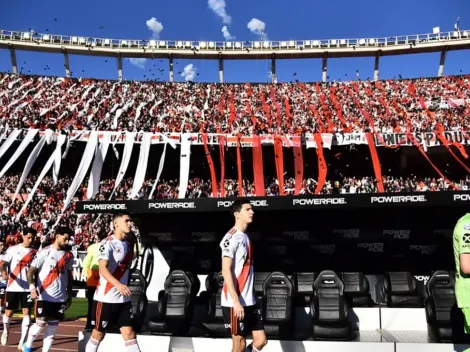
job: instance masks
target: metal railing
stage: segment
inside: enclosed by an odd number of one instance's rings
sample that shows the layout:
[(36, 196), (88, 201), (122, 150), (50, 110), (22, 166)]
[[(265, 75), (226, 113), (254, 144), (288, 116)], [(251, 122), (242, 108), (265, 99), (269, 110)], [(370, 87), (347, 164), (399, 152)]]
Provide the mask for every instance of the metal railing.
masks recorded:
[(401, 45), (417, 45), (425, 43), (450, 42), (465, 39), (470, 39), (470, 30), (464, 30), (425, 34), (369, 38), (310, 40), (268, 41), (205, 41), (161, 40), (152, 39), (148, 40), (118, 39), (48, 34), (5, 30), (0, 30), (0, 42), (35, 43), (39, 46), (43, 43), (49, 45), (95, 48), (118, 49), (122, 51), (126, 49), (159, 50), (185, 50), (197, 52), (224, 51), (240, 52), (245, 51), (249, 52), (264, 51), (282, 51), (312, 49), (326, 49), (333, 50), (337, 48), (390, 47)]

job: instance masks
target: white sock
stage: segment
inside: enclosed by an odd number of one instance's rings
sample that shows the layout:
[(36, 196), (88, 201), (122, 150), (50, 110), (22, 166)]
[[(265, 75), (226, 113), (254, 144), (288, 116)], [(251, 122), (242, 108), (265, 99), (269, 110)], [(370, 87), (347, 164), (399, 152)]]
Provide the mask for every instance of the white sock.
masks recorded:
[(140, 352), (140, 349), (137, 343), (137, 341), (136, 339), (133, 339), (125, 341), (126, 351), (129, 352)]
[(254, 347), (252, 343), (246, 347), (245, 352), (260, 352), (260, 350), (259, 350)]
[(24, 315), (23, 318), (22, 324), (21, 337), (19, 343), (22, 344), (27, 336), (30, 323), (31, 320), (29, 315)]
[(30, 329), (29, 328), (29, 333), (26, 341), (24, 345), (26, 347), (31, 348), (35, 340), (47, 323), (45, 321), (41, 320), (36, 320), (36, 323), (32, 325)]
[(4, 332), (5, 330), (8, 334), (10, 324), (11, 318), (10, 318), (5, 315), (3, 315), (3, 316)]
[(90, 338), (86, 346), (85, 352), (96, 352), (99, 346), (100, 343), (101, 342), (96, 340), (91, 337)]
[(58, 326), (59, 322), (60, 321), (48, 321), (48, 326), (44, 334), (43, 341), (43, 347), (42, 351), (45, 352), (49, 352), (52, 346), (54, 340), (54, 336)]

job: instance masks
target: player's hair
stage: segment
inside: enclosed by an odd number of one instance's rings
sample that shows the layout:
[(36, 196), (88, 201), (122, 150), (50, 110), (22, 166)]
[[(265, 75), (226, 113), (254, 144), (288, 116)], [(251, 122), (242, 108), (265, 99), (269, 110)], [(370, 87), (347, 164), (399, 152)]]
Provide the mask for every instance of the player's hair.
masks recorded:
[(96, 235), (98, 237), (99, 241), (100, 241), (104, 240), (107, 236), (107, 232), (103, 230), (99, 231)]
[(23, 228), (23, 236), (25, 236), (30, 233), (35, 237), (37, 235), (37, 231), (34, 229), (30, 227), (27, 227)]
[(59, 227), (55, 230), (55, 234), (56, 236), (59, 235), (69, 234), (71, 237), (73, 234), (73, 233), (71, 229), (67, 227)]
[(244, 204), (250, 204), (250, 201), (247, 199), (238, 199), (232, 203), (230, 210), (231, 214), (235, 217), (235, 213), (238, 212), (240, 212), (242, 209)]
[(130, 214), (126, 212), (120, 212), (115, 214), (114, 214), (113, 218), (113, 222), (118, 219), (124, 216), (130, 216)]

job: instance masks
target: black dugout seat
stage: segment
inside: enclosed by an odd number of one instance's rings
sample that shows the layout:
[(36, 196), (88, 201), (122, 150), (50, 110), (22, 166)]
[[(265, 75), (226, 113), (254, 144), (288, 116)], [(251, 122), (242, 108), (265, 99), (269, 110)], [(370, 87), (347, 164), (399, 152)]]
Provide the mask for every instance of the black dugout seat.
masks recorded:
[(344, 284), (334, 271), (327, 270), (320, 273), (314, 283), (314, 294), (313, 301), (311, 305), (311, 310), (313, 330), (313, 338), (316, 340), (327, 340), (346, 341), (352, 339), (352, 330), (350, 322), (348, 320), (349, 310), (349, 306), (343, 295), (344, 291)]
[(223, 289), (224, 279), (221, 272), (213, 274), (207, 276), (206, 281), (206, 290), (208, 298), (208, 312), (207, 317), (202, 324), (206, 329), (211, 337), (227, 337), (230, 335), (227, 329), (225, 328), (223, 314), (221, 303), (221, 297)]
[(382, 288), (386, 302), (388, 307), (413, 308), (418, 308), (423, 306), (423, 300), (418, 290), (416, 280), (410, 272), (387, 272), (382, 283)]
[(254, 277), (254, 284), (253, 284), (256, 297), (259, 301), (263, 296), (263, 285), (266, 279), (270, 274), (270, 272), (255, 272)]
[(302, 306), (309, 307), (313, 298), (314, 290), (315, 275), (312, 271), (312, 273), (301, 272), (303, 273), (293, 273), (292, 279), (296, 292), (295, 296), (295, 300), (296, 306)]
[(426, 317), (427, 319), (429, 336), (433, 342), (452, 342), (453, 330), (452, 318), (451, 320), (452, 311), (456, 305), (455, 292), (455, 280), (449, 272), (445, 271), (436, 271), (431, 277), (428, 282), (426, 288), (428, 298), (425, 305)]
[(351, 307), (368, 307), (372, 305), (372, 301), (370, 293), (370, 287), (369, 282), (363, 273), (359, 272), (344, 272), (341, 274), (341, 278), (344, 285), (344, 295), (346, 299)]
[(146, 297), (147, 284), (146, 280), (141, 271), (137, 269), (130, 270), (128, 286), (131, 292), (131, 301), (133, 312), (133, 327), (136, 332), (140, 332), (145, 319), (145, 314), (147, 310), (148, 302), (147, 295)]
[(174, 270), (168, 276), (164, 285), (164, 291), (159, 292), (159, 299), (157, 307), (157, 315), (148, 321), (149, 331), (154, 333), (186, 335), (189, 329), (193, 318), (194, 310), (194, 302), (197, 294), (198, 280), (194, 275), (185, 272), (181, 270)]
[(292, 335), (293, 329), (293, 305), (292, 303), (294, 288), (288, 277), (283, 272), (273, 272), (266, 278), (263, 284), (262, 313), (266, 335), (269, 337), (284, 339), (288, 339)]

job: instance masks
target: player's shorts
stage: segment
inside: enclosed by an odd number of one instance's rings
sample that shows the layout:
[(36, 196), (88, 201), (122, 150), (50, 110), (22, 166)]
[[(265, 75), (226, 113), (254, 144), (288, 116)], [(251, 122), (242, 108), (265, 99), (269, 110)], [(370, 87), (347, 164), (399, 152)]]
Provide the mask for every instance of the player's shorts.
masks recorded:
[(133, 325), (133, 311), (131, 302), (121, 303), (106, 303), (102, 302), (94, 301), (93, 306), (91, 318), (92, 317), (91, 324), (93, 328), (101, 332), (106, 332), (109, 330), (114, 328), (129, 327)]
[(4, 287), (0, 287), (0, 300), (4, 301), (5, 299), (6, 290), (6, 286), (2, 286)]
[(231, 335), (237, 335), (245, 337), (253, 331), (264, 330), (264, 325), (261, 314), (260, 309), (256, 305), (244, 307), (244, 320), (239, 321), (234, 314), (233, 308), (229, 307), (222, 307), (225, 326), (228, 330)]
[(470, 307), (464, 307), (460, 309), (462, 310), (464, 317), (464, 330), (465, 334), (470, 334)]
[(19, 308), (32, 308), (34, 303), (30, 293), (28, 292), (15, 292), (7, 291), (5, 295), (5, 309), (8, 310), (15, 310)]
[(47, 317), (54, 318), (58, 320), (62, 320), (64, 318), (64, 314), (66, 306), (66, 302), (52, 302), (43, 300), (41, 301), (36, 301), (35, 306), (35, 318), (43, 318)]

